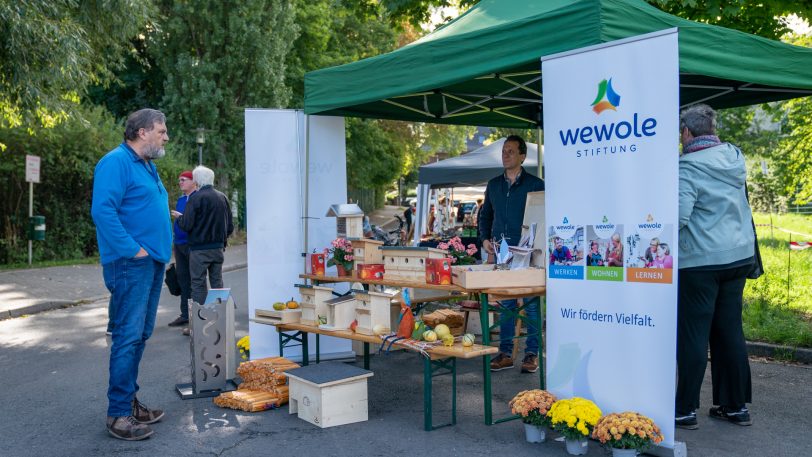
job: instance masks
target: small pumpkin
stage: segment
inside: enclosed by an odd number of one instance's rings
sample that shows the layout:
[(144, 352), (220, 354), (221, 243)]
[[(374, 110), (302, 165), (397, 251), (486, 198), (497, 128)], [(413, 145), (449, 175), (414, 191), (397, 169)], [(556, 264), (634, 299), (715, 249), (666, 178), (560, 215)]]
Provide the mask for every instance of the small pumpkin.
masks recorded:
[(286, 307), (289, 309), (295, 309), (299, 308), (299, 303), (293, 299), (293, 297), (291, 297), (291, 299), (286, 303)]
[(473, 346), (475, 341), (475, 337), (474, 335), (470, 333), (466, 333), (462, 338), (462, 345), (465, 347), (469, 347)]
[(432, 330), (426, 330), (422, 335), (422, 339), (428, 342), (433, 342), (437, 340), (437, 334)]

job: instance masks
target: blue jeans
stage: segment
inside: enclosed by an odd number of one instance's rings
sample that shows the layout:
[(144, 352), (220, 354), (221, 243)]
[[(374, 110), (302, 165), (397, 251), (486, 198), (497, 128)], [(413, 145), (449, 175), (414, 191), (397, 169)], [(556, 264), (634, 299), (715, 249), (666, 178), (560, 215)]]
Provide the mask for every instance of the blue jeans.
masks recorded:
[[(539, 355), (539, 342), (537, 324), (539, 317), (539, 307), (540, 301), (539, 297), (525, 298), (531, 302), (524, 309), (526, 316), (529, 321), (527, 328), (527, 335), (525, 353)], [(499, 350), (507, 355), (511, 355), (513, 350), (514, 342), (516, 318), (505, 314), (500, 314), (500, 341)], [(500, 307), (511, 310), (517, 309), (517, 300), (501, 300)]]
[(154, 327), (159, 299), (162, 288), (165, 264), (153, 260), (149, 255), (141, 258), (119, 259), (103, 265), (103, 274), (105, 285), (111, 293), (110, 306), (113, 328), (109, 370), (108, 405), (108, 416), (129, 416), (132, 411), (132, 401), (139, 388), (137, 382), (138, 370), (147, 339), (151, 336)]

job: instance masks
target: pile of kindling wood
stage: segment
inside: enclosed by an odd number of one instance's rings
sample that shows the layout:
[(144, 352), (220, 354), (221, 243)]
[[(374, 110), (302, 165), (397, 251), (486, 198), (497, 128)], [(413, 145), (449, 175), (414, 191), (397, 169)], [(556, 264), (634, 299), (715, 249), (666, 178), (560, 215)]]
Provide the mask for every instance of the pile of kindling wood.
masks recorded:
[(251, 412), (255, 412), (280, 407), (288, 402), (288, 395), (287, 377), (282, 373), (301, 366), (283, 357), (270, 357), (243, 363), (237, 368), (237, 373), (243, 380), (237, 391), (225, 392), (214, 399), (214, 403), (219, 406)]

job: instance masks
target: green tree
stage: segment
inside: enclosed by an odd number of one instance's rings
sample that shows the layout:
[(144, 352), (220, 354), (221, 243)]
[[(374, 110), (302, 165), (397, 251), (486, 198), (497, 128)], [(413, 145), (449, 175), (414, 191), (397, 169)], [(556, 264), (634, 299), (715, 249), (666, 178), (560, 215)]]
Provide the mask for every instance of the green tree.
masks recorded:
[(778, 39), (789, 31), (786, 22), (781, 18), (794, 13), (803, 18), (812, 18), (812, 1), (806, 0), (764, 0), (756, 2), (748, 0), (645, 0), (649, 3), (671, 14), (692, 20), (726, 27), (774, 39)]
[(286, 56), (300, 29), (294, 23), (294, 9), (288, 0), (250, 0), (239, 2), (225, 2), (210, 0), (193, 0), (187, 1), (159, 0), (158, 5), (161, 16), (147, 42), (147, 50), (165, 77), (161, 108), (167, 115), (174, 151), (180, 159), (196, 163), (195, 131), (199, 126), (207, 129), (203, 162), (217, 169), (221, 187), (233, 179), (234, 188), (240, 188), (244, 178), (244, 109), (250, 107), (287, 107), (291, 92), (284, 82)]
[(80, 2), (73, 0), (0, 0), (0, 126), (40, 125), (51, 126), (76, 112), (76, 102), (90, 84), (106, 84), (113, 80), (113, 69), (120, 68), (129, 49), (129, 40), (142, 30), (152, 12), (151, 3), (132, 0), (89, 0)]
[[(98, 255), (95, 229), (90, 213), (94, 167), (99, 159), (122, 141), (123, 128), (108, 111), (99, 106), (78, 105), (71, 108), (75, 115), (52, 127), (34, 126), (26, 127), (0, 128), (0, 136), (6, 141), (8, 148), (0, 165), (0, 208), (0, 263), (6, 264), (24, 262), (27, 258), (28, 185), (25, 181), (25, 156), (29, 154), (41, 156), (41, 182), (34, 185), (34, 213), (46, 216), (46, 240), (34, 243), (34, 257), (38, 260), (71, 259)], [(159, 171), (172, 199), (178, 197), (177, 186), (172, 186), (181, 168), (168, 156), (158, 162)]]

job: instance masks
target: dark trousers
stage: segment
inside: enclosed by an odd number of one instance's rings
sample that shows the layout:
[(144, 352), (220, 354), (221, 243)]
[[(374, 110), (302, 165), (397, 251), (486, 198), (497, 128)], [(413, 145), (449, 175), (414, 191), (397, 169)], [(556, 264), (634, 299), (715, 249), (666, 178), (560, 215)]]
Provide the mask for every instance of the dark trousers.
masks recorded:
[(699, 407), (700, 392), (707, 363), (707, 350), (710, 343), (713, 399), (713, 404), (738, 409), (751, 401), (752, 393), (750, 368), (742, 326), (742, 296), (747, 273), (752, 267), (748, 266), (722, 270), (700, 271), (680, 270), (678, 285), (678, 309), (677, 354), (678, 377), (675, 408), (678, 414), (690, 413)]
[(186, 319), (189, 317), (188, 310), (188, 301), (191, 296), (191, 279), (189, 263), (190, 252), (188, 244), (175, 244), (174, 248), (176, 271), (178, 281), (181, 289), (180, 304), (180, 316)]
[(205, 304), (205, 300), (208, 291), (206, 282), (208, 277), (208, 281), (212, 288), (223, 288), (222, 271), (222, 267), (224, 259), (223, 248), (217, 249), (195, 250), (190, 250), (190, 255), (189, 260), (191, 280), (191, 298), (201, 305)]

